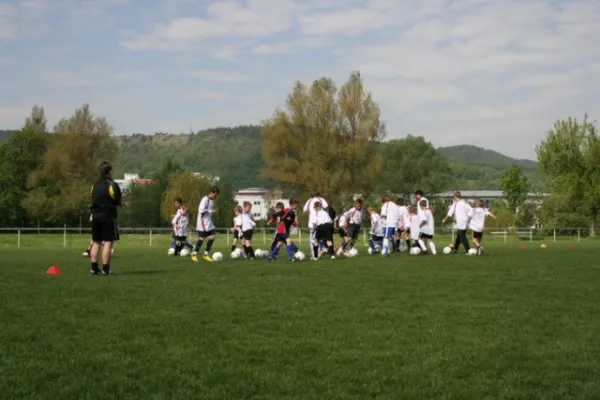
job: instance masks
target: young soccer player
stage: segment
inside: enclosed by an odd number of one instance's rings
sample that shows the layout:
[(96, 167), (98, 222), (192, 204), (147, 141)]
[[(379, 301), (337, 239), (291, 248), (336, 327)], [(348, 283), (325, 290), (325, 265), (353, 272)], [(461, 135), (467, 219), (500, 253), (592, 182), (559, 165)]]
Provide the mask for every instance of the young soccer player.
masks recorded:
[(214, 201), (220, 192), (217, 187), (213, 186), (207, 195), (202, 198), (199, 204), (196, 229), (198, 234), (198, 239), (193, 251), (191, 259), (195, 262), (198, 262), (197, 254), (201, 249), (204, 241), (207, 240), (206, 250), (204, 252), (203, 257), (206, 262), (213, 262), (210, 252), (216, 236), (216, 232), (214, 224), (211, 216), (217, 212), (214, 207)]
[(347, 211), (344, 215), (346, 217), (348, 224), (347, 233), (344, 239), (342, 246), (342, 252), (351, 250), (354, 246), (359, 236), (364, 213), (363, 206), (363, 199), (357, 199), (354, 204), (354, 207)]
[(380, 215), (384, 223), (384, 227), (383, 252), (382, 254), (387, 257), (390, 253), (390, 241), (394, 250), (395, 246), (395, 243), (393, 239), (395, 233), (398, 227), (399, 214), (398, 207), (395, 203), (391, 201), (389, 196), (386, 195), (381, 198), (382, 206)]
[(182, 206), (176, 215), (171, 222), (174, 230), (174, 237), (176, 242), (175, 253), (176, 256), (179, 256), (181, 251), (185, 247), (185, 243), (187, 243), (187, 230), (188, 224), (187, 207)]
[(420, 223), (420, 235), (419, 244), (421, 248), (424, 252), (427, 252), (427, 247), (424, 245), (427, 244), (433, 255), (437, 254), (435, 243), (433, 242), (434, 234), (434, 219), (431, 210), (429, 210), (427, 200), (421, 200), (419, 204), (421, 208), (424, 212), (425, 217)]
[[(315, 191), (310, 194), (310, 198), (306, 202), (303, 208), (303, 212), (308, 216), (308, 220), (310, 221), (310, 217), (313, 212), (314, 214), (314, 205), (317, 201), (321, 203), (323, 209), (328, 210), (329, 206), (326, 200), (321, 197), (319, 191)], [(309, 223), (310, 240), (311, 246), (311, 252), (312, 250), (312, 244), (314, 241), (315, 235), (315, 231), (311, 228)]]
[(248, 259), (253, 260), (255, 256), (254, 255), (254, 251), (252, 247), (252, 239), (256, 223), (252, 214), (252, 203), (247, 201), (243, 203), (242, 226), (242, 232), (244, 253)]
[(297, 225), (295, 211), (299, 203), (296, 199), (291, 199), (289, 208), (284, 208), (284, 204), (281, 202), (277, 203), (275, 209), (276, 211), (274, 215), (268, 220), (267, 225), (275, 221), (277, 222), (276, 233), (274, 240), (275, 244), (272, 248), (271, 252), (268, 258), (271, 261), (277, 258), (281, 246), (285, 243), (288, 257), (291, 262), (295, 262), (295, 255), (297, 248), (294, 244), (290, 236), (291, 227)]
[(372, 254), (380, 253), (383, 243), (384, 229), (380, 215), (376, 211), (374, 207), (369, 207), (368, 211), (370, 215), (371, 224), (371, 228), (369, 241), (369, 245), (371, 249)]
[(473, 235), (473, 240), (474, 244), (477, 249), (479, 255), (483, 255), (483, 245), (482, 243), (485, 220), (486, 216), (492, 217), (495, 221), (496, 217), (492, 213), (487, 210), (483, 208), (485, 202), (481, 199), (477, 201), (476, 206), (472, 211), (469, 216), (469, 227), (472, 231)]
[(405, 251), (407, 248), (407, 244), (406, 242), (407, 236), (406, 232), (409, 221), (409, 212), (408, 208), (405, 204), (404, 199), (400, 198), (395, 202), (398, 206), (398, 210), (399, 218), (397, 234), (396, 241), (396, 246), (399, 251)]
[(457, 236), (454, 245), (453, 252), (457, 254), (460, 244), (462, 243), (465, 249), (465, 254), (469, 256), (470, 245), (466, 233), (468, 225), (469, 216), (473, 209), (465, 199), (463, 199), (460, 190), (453, 193), (453, 203), (448, 212), (447, 216), (443, 219), (442, 223), (446, 223), (448, 219), (454, 216), (456, 220)]
[(341, 256), (343, 252), (343, 247), (344, 241), (348, 233), (348, 219), (346, 214), (350, 209), (349, 205), (343, 208), (342, 214), (337, 216), (334, 220), (334, 231), (337, 230), (341, 240), (342, 244), (338, 246), (337, 255)]
[(415, 207), (411, 206), (409, 208), (409, 222), (407, 231), (410, 236), (410, 243), (408, 243), (409, 247), (420, 247), (419, 241), (421, 232), (420, 228), (421, 220), (419, 216), (416, 212)]
[[(172, 222), (175, 219), (179, 219), (181, 212), (182, 207), (184, 207), (183, 200), (180, 196), (174, 200), (174, 206), (176, 207), (177, 211), (175, 215), (171, 218)], [(177, 243), (177, 242), (175, 233), (173, 233), (172, 236), (172, 241), (171, 246), (175, 251)], [(187, 241), (185, 241), (184, 246), (193, 249), (194, 247), (192, 244)], [(188, 219), (189, 222), (189, 208), (187, 211)]]
[(238, 242), (242, 239), (242, 217), (243, 211), (242, 207), (238, 205), (234, 209), (233, 227), (230, 229), (233, 234), (233, 240), (231, 249), (232, 253), (237, 247)]
[(331, 259), (335, 259), (335, 255), (333, 245), (333, 221), (331, 217), (331, 206), (330, 208), (330, 212), (324, 210), (321, 203), (317, 201), (314, 205), (314, 213), (311, 213), (311, 217), (309, 223), (315, 234), (315, 238), (313, 242), (313, 259), (319, 259), (319, 245), (322, 240), (327, 244), (327, 253), (331, 255)]

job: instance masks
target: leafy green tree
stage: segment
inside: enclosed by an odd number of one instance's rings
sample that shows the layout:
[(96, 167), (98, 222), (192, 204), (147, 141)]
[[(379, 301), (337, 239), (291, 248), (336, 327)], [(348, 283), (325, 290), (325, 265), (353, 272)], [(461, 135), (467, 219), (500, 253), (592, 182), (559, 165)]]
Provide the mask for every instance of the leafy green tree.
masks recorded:
[(169, 176), (168, 181), (168, 187), (162, 198), (161, 207), (161, 215), (164, 220), (170, 221), (176, 212), (174, 205), (175, 199), (179, 197), (183, 199), (185, 205), (189, 208), (190, 214), (190, 226), (195, 226), (199, 202), (208, 192), (212, 184), (209, 180), (193, 174), (192, 172), (176, 172)]
[(298, 81), (287, 99), (287, 110), (276, 109), (274, 116), (263, 123), (263, 131), (264, 143), (263, 152), (265, 164), (262, 175), (266, 179), (277, 183), (285, 189), (290, 186), (297, 188), (304, 193), (319, 189), (322, 194), (330, 199), (348, 199), (352, 194), (368, 192), (381, 168), (381, 157), (377, 147), (379, 141), (385, 137), (385, 128), (380, 119), (380, 108), (365, 89), (359, 72), (353, 72), (346, 83), (338, 90), (330, 78), (322, 78), (314, 81), (310, 88)]
[[(79, 221), (80, 217), (88, 213), (90, 188), (98, 178), (98, 165), (103, 161), (113, 161), (117, 151), (117, 145), (115, 140), (112, 136), (113, 129), (104, 118), (94, 117), (88, 105), (84, 105), (81, 109), (76, 110), (70, 118), (62, 118), (55, 127), (48, 149), (43, 155), (41, 165), (29, 175), (28, 181), (30, 189), (42, 189), (35, 192), (37, 196), (44, 192), (50, 198), (46, 212), (64, 221)], [(37, 204), (37, 201), (26, 201), (26, 205)], [(28, 209), (29, 213), (33, 215), (36, 210)]]
[(385, 144), (382, 149), (383, 167), (379, 176), (379, 185), (382, 190), (387, 190), (402, 196), (405, 201), (409, 201), (415, 190), (420, 189), (431, 195), (440, 193), (452, 187), (454, 183), (453, 172), (447, 160), (433, 146), (422, 137), (408, 135), (405, 139), (393, 140)]
[(494, 221), (486, 222), (487, 227), (494, 226), (498, 228), (505, 228), (509, 227), (514, 226), (515, 222), (515, 215), (514, 211), (508, 204), (507, 200), (503, 199), (495, 200), (489, 210), (498, 218)]
[(600, 147), (600, 141), (595, 123), (590, 121), (586, 115), (582, 121), (572, 118), (557, 121), (541, 143), (536, 148), (540, 168), (552, 192), (563, 197), (574, 211), (585, 217), (590, 230), (590, 236), (596, 236), (596, 223), (600, 210)]
[(26, 186), (29, 173), (40, 165), (49, 141), (49, 136), (46, 131), (46, 120), (43, 108), (35, 106), (30, 116), (26, 118), (25, 124), (21, 130), (13, 133), (6, 142), (0, 145), (0, 225), (27, 225), (28, 217), (22, 204), (27, 192)]
[(577, 202), (572, 202), (568, 195), (557, 193), (553, 193), (544, 198), (539, 211), (540, 217), (540, 221), (543, 227), (547, 229), (566, 229), (587, 227), (589, 222), (586, 218), (584, 213), (577, 209)]
[(216, 227), (229, 227), (232, 225), (234, 214), (233, 210), (237, 204), (233, 197), (233, 191), (230, 179), (226, 177), (219, 182), (218, 186), (220, 190), (220, 194), (216, 200), (215, 205), (219, 211), (214, 219)]
[(539, 219), (538, 205), (531, 203), (523, 203), (519, 208), (516, 217), (516, 225), (520, 227), (531, 227), (538, 223)]
[(128, 195), (130, 199), (120, 218), (120, 223), (122, 226), (143, 227), (157, 227), (163, 224), (164, 220), (161, 216), (161, 207), (163, 192), (158, 183), (140, 185), (136, 184), (131, 185), (128, 190)]
[(510, 209), (516, 214), (520, 206), (523, 205), (527, 198), (530, 188), (529, 181), (519, 166), (515, 165), (506, 171), (501, 180), (500, 186), (504, 193), (504, 196)]

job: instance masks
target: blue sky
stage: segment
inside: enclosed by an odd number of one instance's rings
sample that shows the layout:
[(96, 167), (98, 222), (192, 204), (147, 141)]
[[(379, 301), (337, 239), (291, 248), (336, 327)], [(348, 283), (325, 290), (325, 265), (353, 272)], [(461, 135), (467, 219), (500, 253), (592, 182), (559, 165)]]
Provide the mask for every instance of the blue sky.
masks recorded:
[(19, 128), (35, 103), (44, 107), (51, 126), (84, 103), (90, 103), (94, 114), (105, 116), (118, 134), (187, 131), (219, 126), (258, 123), (283, 104), (295, 80), (309, 82), (321, 76), (331, 76), (341, 85), (353, 69), (361, 70), (365, 84), (382, 107), (382, 118), (388, 124), (388, 138), (398, 138), (410, 133), (423, 135), (437, 146), (471, 144), (494, 149), (515, 157), (535, 158), (535, 147), (556, 119), (572, 116), (600, 118), (600, 48), (597, 44), (600, 33), (600, 0), (547, 1), (535, 0), (246, 0), (242, 1), (178, 0), (0, 0), (0, 128)]

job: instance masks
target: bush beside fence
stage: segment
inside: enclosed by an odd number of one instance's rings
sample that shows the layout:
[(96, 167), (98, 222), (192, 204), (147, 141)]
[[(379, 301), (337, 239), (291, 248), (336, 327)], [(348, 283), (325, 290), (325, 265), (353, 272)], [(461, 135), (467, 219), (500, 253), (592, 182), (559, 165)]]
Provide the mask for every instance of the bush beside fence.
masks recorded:
[[(82, 227), (70, 228), (65, 226), (61, 228), (0, 228), (0, 244), (6, 247), (14, 247), (31, 246), (46, 242), (56, 246), (70, 247), (72, 245), (80, 246), (90, 239), (91, 229)], [(541, 229), (517, 228), (489, 228), (484, 231), (484, 242), (490, 243), (506, 243), (544, 241), (548, 242), (567, 241), (574, 241), (578, 242), (589, 239), (589, 228), (563, 228)], [(141, 245), (153, 246), (160, 245), (168, 246), (171, 239), (172, 229), (167, 227), (147, 228), (126, 228), (120, 228), (120, 233), (124, 241), (132, 240)], [(275, 232), (274, 228), (260, 228), (255, 231), (253, 243), (265, 245), (270, 244)], [(453, 241), (457, 230), (450, 228), (437, 228), (435, 240), (442, 244), (446, 241)], [(297, 229), (292, 235), (293, 240), (299, 244), (307, 243), (310, 234), (307, 229)], [(223, 237), (227, 245), (232, 244), (233, 236), (228, 228), (217, 229), (219, 243), (223, 244)], [(367, 243), (369, 236), (369, 229), (362, 229), (359, 241)], [(188, 237), (190, 241), (196, 240), (196, 232), (190, 232)], [(337, 234), (336, 241), (340, 241)]]

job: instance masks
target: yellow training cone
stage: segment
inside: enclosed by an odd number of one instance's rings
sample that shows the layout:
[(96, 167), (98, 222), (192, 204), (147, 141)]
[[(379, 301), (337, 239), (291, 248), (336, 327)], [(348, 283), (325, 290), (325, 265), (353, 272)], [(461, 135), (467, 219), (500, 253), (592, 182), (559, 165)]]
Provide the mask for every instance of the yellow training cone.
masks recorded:
[(547, 248), (547, 245), (545, 244), (543, 244), (539, 247), (543, 248)]

